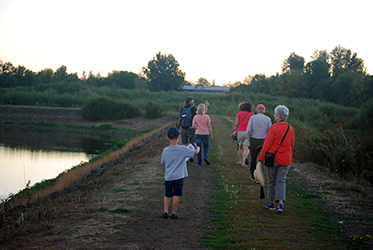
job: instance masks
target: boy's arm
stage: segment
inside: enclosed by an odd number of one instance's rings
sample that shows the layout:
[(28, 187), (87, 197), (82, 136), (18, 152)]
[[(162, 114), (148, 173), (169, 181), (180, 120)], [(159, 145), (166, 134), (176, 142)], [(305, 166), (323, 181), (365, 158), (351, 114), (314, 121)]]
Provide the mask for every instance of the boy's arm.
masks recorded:
[(200, 149), (200, 147), (199, 146), (195, 146), (195, 150), (194, 155), (197, 155), (199, 153)]

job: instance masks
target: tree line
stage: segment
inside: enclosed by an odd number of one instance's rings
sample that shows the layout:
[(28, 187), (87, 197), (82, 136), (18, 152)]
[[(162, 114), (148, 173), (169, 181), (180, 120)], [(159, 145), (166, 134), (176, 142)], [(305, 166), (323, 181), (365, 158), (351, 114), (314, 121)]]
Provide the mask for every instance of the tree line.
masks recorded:
[(283, 61), (281, 74), (277, 73), (276, 75), (268, 77), (264, 74), (257, 74), (253, 76), (247, 76), (242, 82), (235, 82), (233, 91), (263, 93), (293, 98), (307, 98), (329, 102), (346, 106), (350, 106), (359, 107), (373, 97), (373, 77), (367, 74), (363, 59), (359, 58), (356, 53), (352, 53), (350, 50), (340, 46), (336, 46), (329, 54), (326, 50), (317, 51), (311, 56), (312, 60), (305, 65), (305, 58), (292, 52), (288, 58)]
[[(256, 93), (262, 93), (293, 98), (307, 98), (325, 101), (341, 105), (359, 107), (373, 97), (373, 77), (366, 73), (363, 60), (350, 50), (338, 45), (329, 53), (325, 50), (317, 51), (311, 56), (312, 60), (306, 64), (303, 57), (292, 52), (289, 57), (282, 62), (282, 72), (271, 76), (263, 74), (249, 75), (241, 82), (236, 82), (230, 86), (232, 91)], [(63, 65), (55, 71), (50, 68), (44, 69), (38, 72), (34, 72), (23, 66), (14, 66), (9, 62), (0, 61), (0, 88), (30, 87), (63, 82), (84, 82), (90, 86), (132, 89), (144, 89), (152, 91), (181, 91), (181, 86), (192, 84), (185, 81), (185, 73), (179, 69), (179, 63), (172, 54), (162, 54), (158, 52), (148, 63), (139, 74), (127, 71), (112, 71), (106, 77), (102, 77), (99, 72), (96, 76), (90, 71), (88, 75), (84, 71), (80, 79), (76, 73), (67, 73), (67, 67)], [(206, 86), (215, 85), (215, 83), (210, 84), (206, 79), (201, 77), (195, 84)]]

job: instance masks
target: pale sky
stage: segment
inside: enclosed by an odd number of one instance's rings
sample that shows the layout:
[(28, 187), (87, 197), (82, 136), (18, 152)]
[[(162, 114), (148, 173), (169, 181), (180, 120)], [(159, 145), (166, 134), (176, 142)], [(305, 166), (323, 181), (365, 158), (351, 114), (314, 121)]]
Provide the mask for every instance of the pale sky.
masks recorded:
[(124, 70), (139, 73), (157, 53), (172, 54), (179, 63), (180, 69), (186, 73), (186, 80), (194, 82), (201, 77), (205, 78), (211, 83), (214, 78), (217, 85), (244, 80), (245, 76), (265, 73), (268, 77), (281, 71), (282, 62), (293, 52), (303, 57), (307, 63), (315, 50), (326, 50), (330, 52), (338, 45), (350, 50), (363, 60), (369, 74), (373, 68), (373, 55), (371, 47), (371, 35), (373, 0), (357, 0), (353, 1), (339, 0), (288, 1), (212, 0), (165, 1), (157, 0), (106, 1), (86, 0), (0, 0), (0, 59), (4, 62), (10, 62), (15, 66), (21, 65), (35, 72), (48, 68), (55, 70), (65, 64), (69, 73), (77, 72), (80, 77), (83, 71), (91, 71), (96, 75), (99, 71), (104, 78), (112, 70)]

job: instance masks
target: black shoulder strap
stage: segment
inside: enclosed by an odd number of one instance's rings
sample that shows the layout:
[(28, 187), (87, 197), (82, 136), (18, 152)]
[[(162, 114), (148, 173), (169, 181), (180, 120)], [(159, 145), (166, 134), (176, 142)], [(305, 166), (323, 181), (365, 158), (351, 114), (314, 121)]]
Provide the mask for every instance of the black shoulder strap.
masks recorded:
[(282, 139), (281, 143), (280, 143), (278, 148), (275, 153), (277, 153), (278, 150), (285, 138), (288, 132), (290, 126), (288, 123), (288, 127), (284, 136)]

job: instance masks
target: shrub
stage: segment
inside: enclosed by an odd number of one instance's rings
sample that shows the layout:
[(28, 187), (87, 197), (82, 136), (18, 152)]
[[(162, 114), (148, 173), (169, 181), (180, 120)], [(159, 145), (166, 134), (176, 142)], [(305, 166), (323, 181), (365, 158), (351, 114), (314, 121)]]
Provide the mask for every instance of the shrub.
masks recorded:
[(163, 113), (163, 110), (160, 104), (149, 102), (145, 105), (145, 117), (148, 119), (153, 119), (161, 117)]
[(371, 132), (373, 131), (373, 98), (372, 98), (368, 100), (365, 105), (362, 105), (359, 115), (359, 119), (358, 124), (359, 122), (359, 127), (363, 129), (364, 131)]
[(125, 103), (118, 101), (113, 100), (106, 97), (94, 97), (87, 100), (87, 102), (83, 105), (82, 110), (82, 115), (86, 120), (91, 121), (101, 121), (116, 120), (136, 117), (142, 115), (139, 109), (130, 104)]

